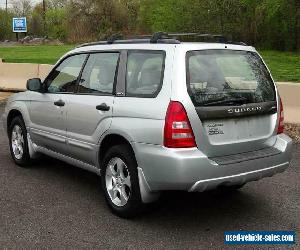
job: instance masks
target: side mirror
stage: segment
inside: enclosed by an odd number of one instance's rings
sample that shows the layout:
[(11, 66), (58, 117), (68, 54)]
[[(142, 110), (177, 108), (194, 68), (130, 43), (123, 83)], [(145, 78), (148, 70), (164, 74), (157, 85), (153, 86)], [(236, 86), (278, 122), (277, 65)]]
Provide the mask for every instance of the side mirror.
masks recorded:
[(32, 78), (34, 79), (29, 79), (27, 82), (26, 88), (31, 91), (40, 92), (42, 92), (43, 86), (40, 78)]

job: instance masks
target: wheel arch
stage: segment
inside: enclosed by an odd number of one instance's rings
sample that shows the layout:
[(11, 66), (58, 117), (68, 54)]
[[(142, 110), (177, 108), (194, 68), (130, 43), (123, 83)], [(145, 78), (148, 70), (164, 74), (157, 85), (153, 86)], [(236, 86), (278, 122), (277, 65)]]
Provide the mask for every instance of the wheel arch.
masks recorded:
[(24, 121), (23, 115), (20, 110), (16, 109), (11, 109), (8, 114), (7, 117), (7, 131), (9, 131), (9, 128), (12, 121), (15, 117), (20, 116)]
[(159, 196), (160, 196), (160, 192), (152, 192), (142, 170), (142, 169), (138, 164), (138, 157), (135, 153), (134, 147), (126, 137), (121, 135), (117, 133), (111, 133), (113, 134), (109, 134), (105, 135), (101, 141), (99, 149), (98, 159), (100, 168), (102, 168), (101, 163), (105, 155), (105, 154), (109, 148), (115, 145), (128, 145), (132, 151), (133, 154), (137, 163), (138, 178), (140, 190), (141, 198), (144, 204), (145, 203), (150, 203), (155, 201), (158, 200)]
[(14, 117), (19, 116), (21, 116), (24, 122), (26, 127), (30, 127), (31, 122), (29, 112), (29, 101), (25, 100), (23, 101), (15, 100), (17, 101), (12, 101), (7, 104), (6, 109), (6, 127), (9, 128), (10, 123)]
[(101, 163), (104, 157), (107, 150), (113, 146), (118, 145), (128, 145), (132, 151), (132, 152), (134, 155), (136, 160), (137, 160), (136, 157), (135, 152), (133, 147), (128, 139), (121, 135), (116, 133), (111, 133), (113, 134), (108, 134), (104, 136), (100, 143), (98, 158), (99, 156), (99, 164), (101, 167)]

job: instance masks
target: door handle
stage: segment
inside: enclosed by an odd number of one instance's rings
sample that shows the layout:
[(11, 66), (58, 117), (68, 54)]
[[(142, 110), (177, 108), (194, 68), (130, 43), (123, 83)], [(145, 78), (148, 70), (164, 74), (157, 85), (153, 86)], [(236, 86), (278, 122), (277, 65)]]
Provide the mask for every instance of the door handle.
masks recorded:
[(102, 103), (102, 104), (96, 106), (96, 109), (102, 111), (109, 111), (110, 110), (110, 106), (106, 106), (108, 105), (106, 103)]
[(65, 105), (65, 102), (64, 101), (60, 99), (60, 100), (54, 102), (54, 106), (55, 105), (59, 107), (61, 107)]

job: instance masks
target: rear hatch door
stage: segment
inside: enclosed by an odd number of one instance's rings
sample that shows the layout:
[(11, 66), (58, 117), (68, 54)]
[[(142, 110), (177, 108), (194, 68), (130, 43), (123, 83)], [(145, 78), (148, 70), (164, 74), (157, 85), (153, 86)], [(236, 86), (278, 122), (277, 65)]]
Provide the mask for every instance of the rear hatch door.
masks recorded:
[(258, 150), (272, 145), (275, 141), (274, 133), (277, 119), (277, 107), (275, 86), (267, 69), (260, 57), (255, 52), (235, 50), (207, 50), (191, 51), (186, 54), (187, 70), (187, 88), (197, 115), (197, 119), (190, 120), (195, 134), (198, 147), (209, 157), (213, 157), (240, 153)]

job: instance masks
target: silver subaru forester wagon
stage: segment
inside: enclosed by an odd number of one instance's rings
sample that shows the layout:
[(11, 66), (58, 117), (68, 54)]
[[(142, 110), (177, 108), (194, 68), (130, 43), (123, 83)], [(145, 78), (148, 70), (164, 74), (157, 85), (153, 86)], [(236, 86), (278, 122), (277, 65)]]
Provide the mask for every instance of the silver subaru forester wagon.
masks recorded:
[(39, 79), (30, 79), (27, 83), (28, 91), (16, 94), (9, 98), (3, 117), (4, 125), (9, 137), (11, 155), (17, 165), (26, 166), (40, 154), (45, 154), (59, 159), (76, 166), (93, 172), (101, 176), (101, 182), (107, 202), (113, 212), (122, 217), (134, 216), (144, 205), (158, 199), (160, 192), (166, 190), (185, 190), (191, 192), (204, 191), (224, 187), (235, 189), (242, 187), (245, 183), (274, 175), (285, 170), (291, 161), (292, 141), (284, 132), (284, 124), (283, 107), (276, 87), (269, 71), (262, 59), (254, 48), (241, 43), (219, 42), (183, 42), (171, 35), (160, 33), (148, 38), (127, 40), (115, 39), (83, 45), (71, 51), (61, 58), (43, 82)]

